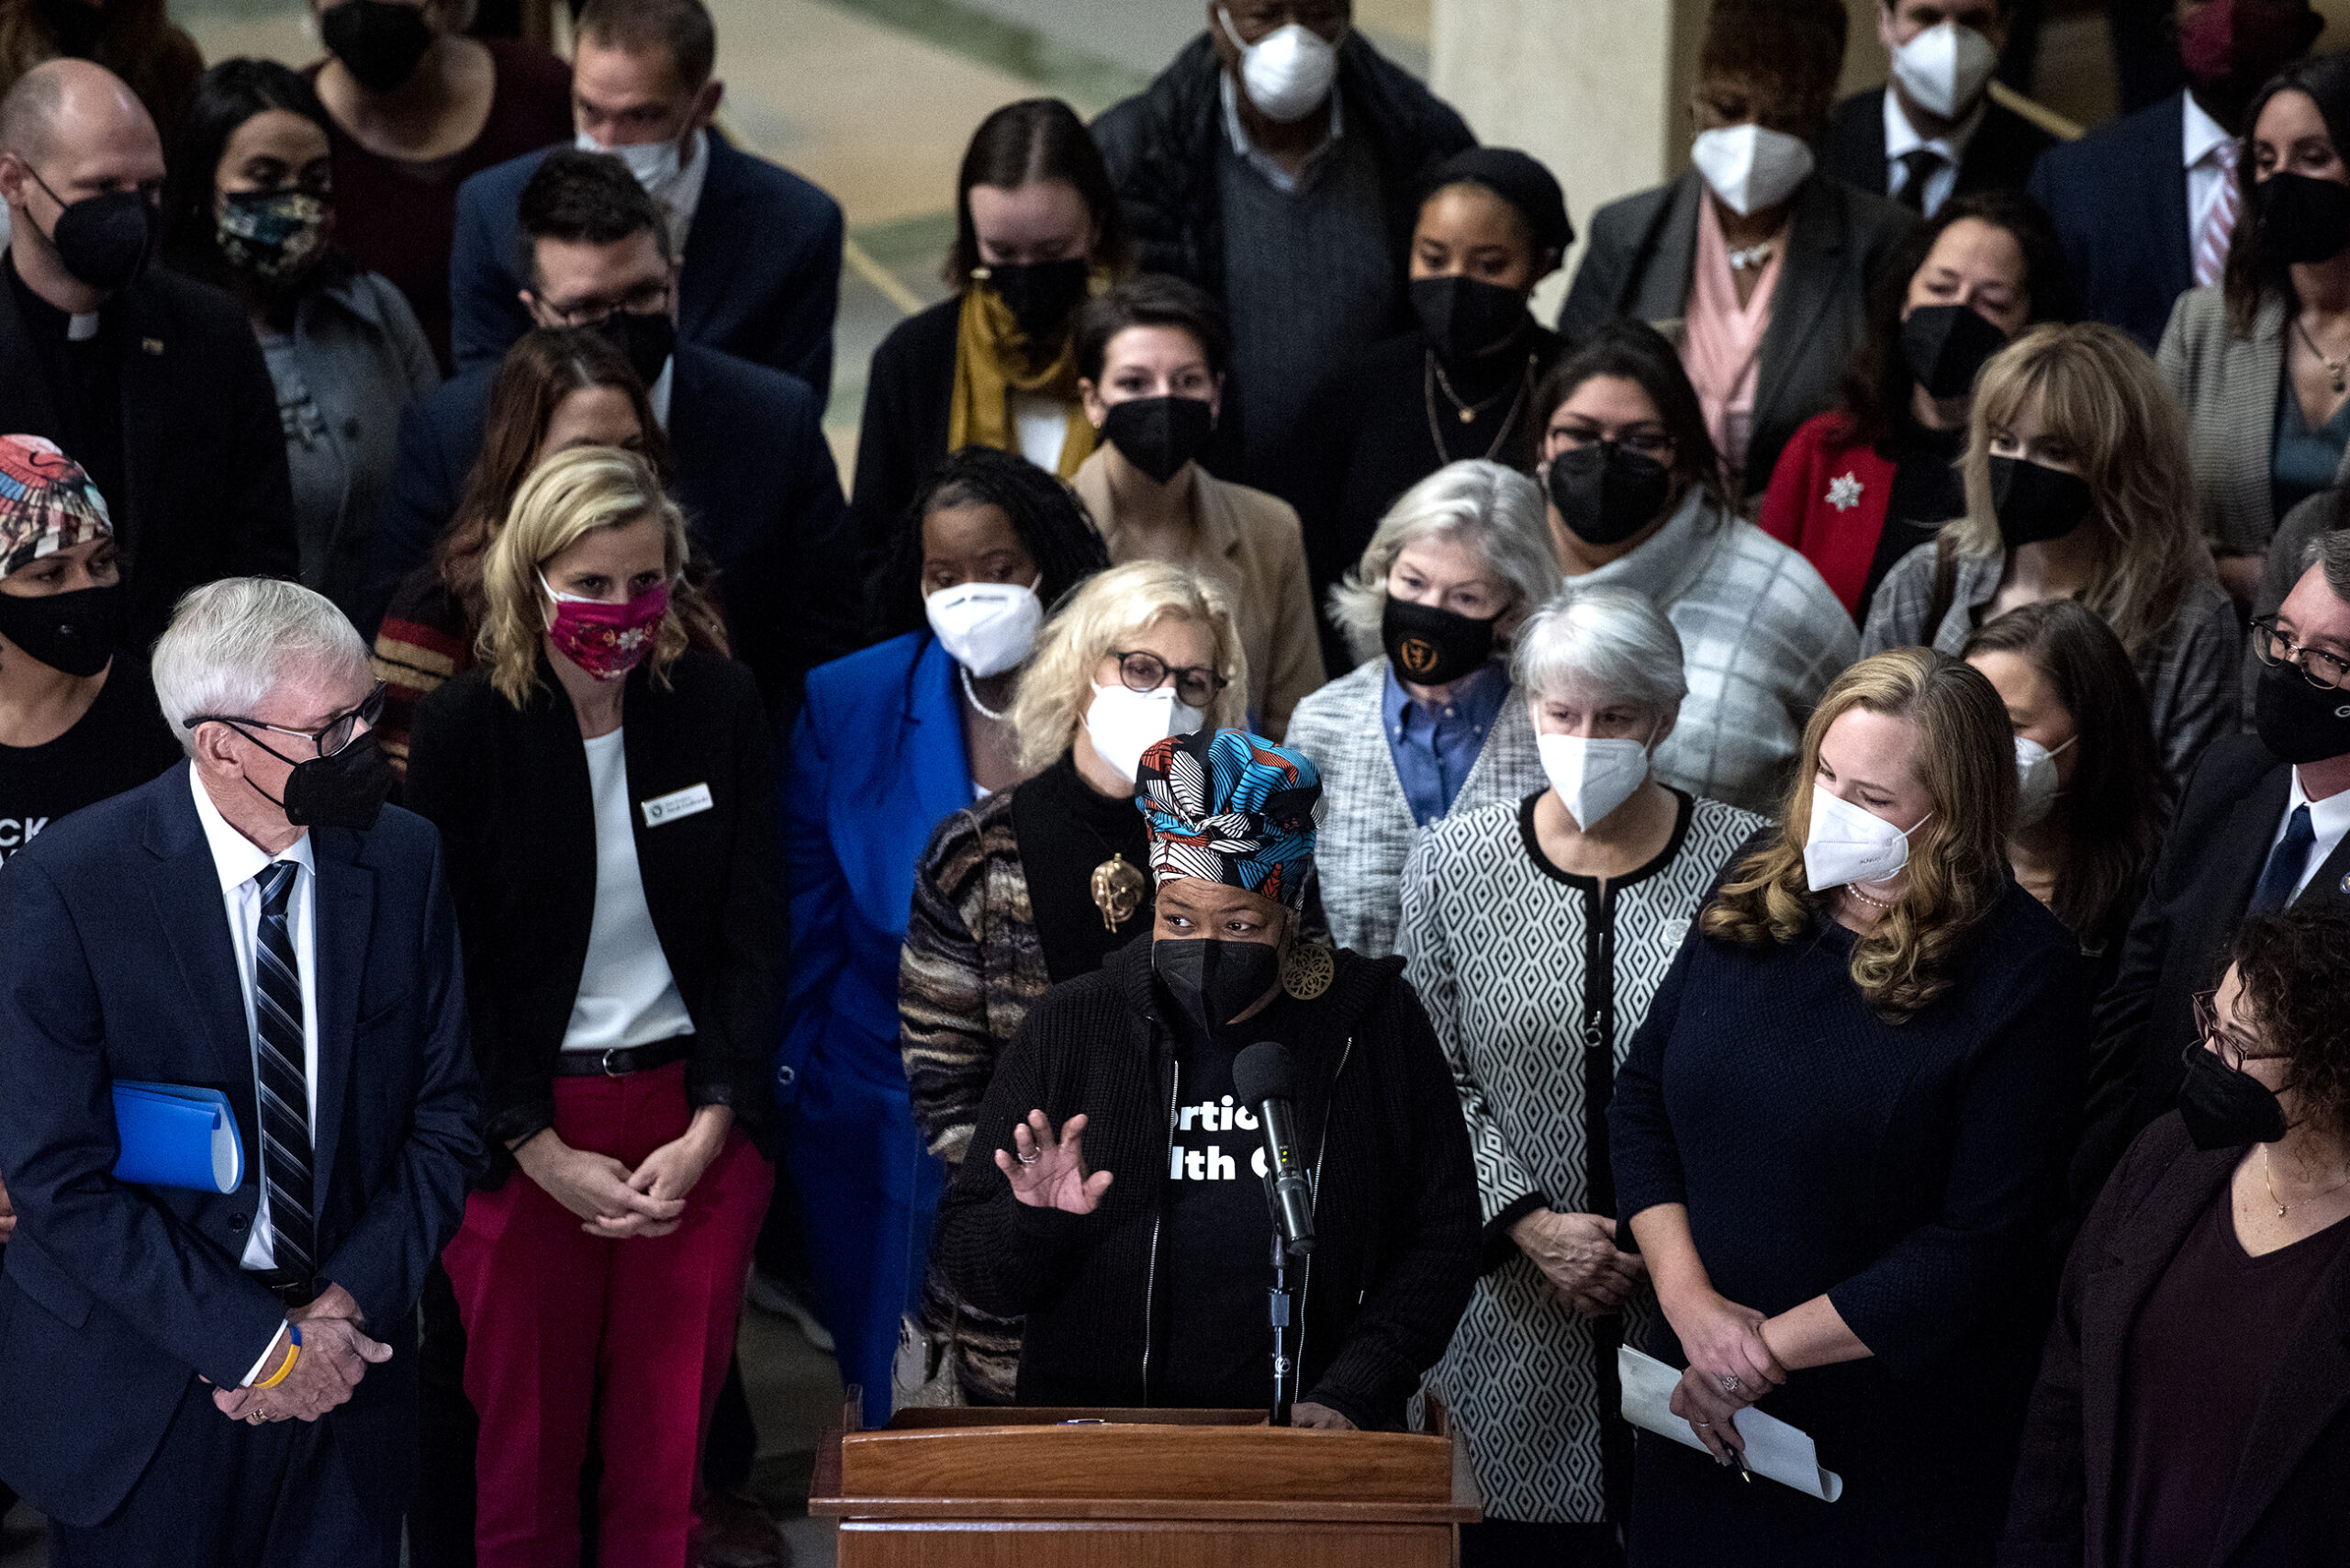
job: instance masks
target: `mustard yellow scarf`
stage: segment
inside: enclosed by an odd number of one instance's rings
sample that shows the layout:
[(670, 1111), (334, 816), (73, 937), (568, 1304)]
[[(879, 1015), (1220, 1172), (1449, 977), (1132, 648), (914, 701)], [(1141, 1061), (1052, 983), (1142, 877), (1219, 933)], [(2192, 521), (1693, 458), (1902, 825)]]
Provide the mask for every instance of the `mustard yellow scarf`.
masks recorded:
[[(975, 284), (965, 290), (958, 320), (956, 369), (949, 411), (948, 451), (974, 444), (1016, 453), (1020, 450), (1009, 398), (1013, 392), (1041, 394), (1070, 404), (1057, 474), (1066, 481), (1094, 450), (1095, 433), (1078, 404), (1078, 375), (1073, 331), (1065, 338), (1056, 357), (1041, 367), (1034, 366), (1013, 310), (992, 289)], [(1096, 268), (1090, 278), (1089, 292), (1101, 293), (1111, 282), (1106, 269)]]

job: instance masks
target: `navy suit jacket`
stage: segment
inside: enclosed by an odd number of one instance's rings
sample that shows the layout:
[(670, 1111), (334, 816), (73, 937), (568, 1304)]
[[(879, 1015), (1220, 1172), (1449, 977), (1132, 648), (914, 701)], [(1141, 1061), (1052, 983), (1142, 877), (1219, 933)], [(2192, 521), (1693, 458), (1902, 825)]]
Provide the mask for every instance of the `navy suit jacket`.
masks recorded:
[[(146, 1468), (193, 1376), (234, 1388), (276, 1334), (285, 1311), (239, 1264), (255, 1210), (261, 1162), (251, 1039), (221, 890), (183, 764), (146, 785), (71, 816), (9, 859), (0, 887), (0, 1159), (19, 1218), (0, 1282), (0, 1476), (67, 1525), (95, 1526), (123, 1501)], [(319, 1054), (314, 1136), (319, 1277), (350, 1292), (372, 1333), (396, 1350), (329, 1418), (361, 1499), (380, 1518), (397, 1519), (415, 1462), (415, 1309), (430, 1265), (458, 1228), (468, 1184), (486, 1168), (455, 924), (434, 831), (420, 818), (388, 806), (372, 832), (313, 829)], [(228, 1094), (245, 1142), (245, 1183), (232, 1194), (118, 1185), (110, 1082), (118, 1079), (218, 1088)]]
[(2158, 344), (2177, 297), (2193, 285), (2184, 159), (2184, 92), (2041, 154), (2028, 193), (2051, 217), (2079, 286), (2086, 318), (2113, 324), (2136, 337), (2151, 353)]
[[(856, 646), (861, 604), (856, 593), (856, 554), (834, 457), (821, 429), (818, 401), (799, 378), (683, 342), (675, 353), (667, 432), (676, 469), (675, 496), (688, 516), (696, 548), (713, 561), (735, 656), (752, 668), (778, 733), (796, 706), (806, 671)], [(409, 405), (402, 419), (395, 474), (378, 513), (364, 597), (369, 637), (402, 578), (424, 562), (454, 513), (481, 446), (495, 366), (465, 373)]]
[[(822, 189), (780, 166), (731, 146), (712, 129), (707, 176), (687, 237), (680, 279), (680, 334), (685, 340), (798, 376), (814, 389), (820, 405), (829, 397), (844, 237), (842, 209)], [(526, 285), (517, 214), (521, 190), (549, 150), (540, 150), (468, 177), (459, 188), (451, 267), (453, 354), (458, 374), (494, 364), (532, 325), (517, 295)]]

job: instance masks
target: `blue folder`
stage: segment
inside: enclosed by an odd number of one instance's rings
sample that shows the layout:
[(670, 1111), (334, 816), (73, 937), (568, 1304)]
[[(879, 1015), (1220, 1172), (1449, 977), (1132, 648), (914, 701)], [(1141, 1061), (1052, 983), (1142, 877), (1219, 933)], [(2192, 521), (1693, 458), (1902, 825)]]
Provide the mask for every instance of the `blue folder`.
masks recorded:
[(172, 1187), (226, 1194), (236, 1191), (242, 1181), (242, 1150), (238, 1126), (227, 1096), (219, 1091), (154, 1082), (116, 1081), (111, 1087), (120, 1154), (113, 1172), (116, 1181), (132, 1184)]

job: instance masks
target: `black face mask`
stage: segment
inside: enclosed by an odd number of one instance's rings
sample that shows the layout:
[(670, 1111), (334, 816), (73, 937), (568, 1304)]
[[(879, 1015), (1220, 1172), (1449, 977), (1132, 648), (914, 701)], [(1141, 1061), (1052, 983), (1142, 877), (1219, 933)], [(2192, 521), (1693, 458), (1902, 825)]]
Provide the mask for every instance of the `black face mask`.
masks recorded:
[(1934, 400), (1950, 400), (1969, 393), (1983, 364), (2008, 343), (2006, 334), (1973, 308), (1959, 304), (1920, 307), (1912, 311), (1901, 329), (1903, 353), (1919, 384)]
[(594, 330), (625, 356), (648, 391), (660, 375), (674, 352), (677, 340), (675, 323), (666, 310), (641, 314), (617, 310), (595, 325)]
[(122, 592), (118, 583), (39, 597), (22, 597), (0, 593), (0, 633), (33, 660), (74, 678), (88, 678), (105, 669), (116, 650), (122, 622)]
[(137, 191), (113, 191), (65, 204), (36, 174), (36, 183), (63, 207), (49, 237), (65, 271), (90, 288), (111, 293), (131, 283), (144, 268), (154, 237), (156, 214), (147, 196)]
[(1210, 403), (1202, 398), (1169, 396), (1130, 399), (1110, 405), (1100, 434), (1126, 459), (1159, 485), (1166, 485), (1203, 450), (1214, 427)]
[(2333, 257), (2350, 245), (2350, 185), (2280, 172), (2255, 186), (2260, 252), (2265, 261), (2288, 263), (2318, 262)]
[(1213, 1034), (1265, 995), (1280, 978), (1280, 953), (1276, 945), (1211, 938), (1154, 939), (1152, 945), (1153, 967), (1175, 1002), (1203, 1034)]
[(2025, 460), (1994, 455), (1988, 460), (1991, 499), (2004, 546), (2008, 548), (2055, 540), (2068, 535), (2087, 519), (2094, 506), (2093, 495), (2084, 478)]
[(2188, 1047), (2184, 1059), (2185, 1074), (2178, 1094), (2178, 1110), (2195, 1147), (2207, 1152), (2256, 1143), (2275, 1143), (2288, 1132), (2278, 1098), (2266, 1085), (2239, 1069), (2231, 1068), (2199, 1040)]
[[(396, 777), (380, 751), (374, 730), (364, 732), (334, 754), (295, 762), (285, 782), (283, 800), (252, 787), (283, 809), (289, 823), (297, 827), (339, 827), (364, 833), (374, 826)], [(241, 732), (281, 760), (292, 761), (248, 732)]]
[(1672, 475), (1665, 465), (1607, 441), (1560, 453), (1550, 461), (1548, 487), (1550, 498), (1569, 530), (1587, 543), (1603, 546), (1616, 544), (1635, 535), (1662, 511), (1672, 496)]
[(324, 45), (364, 88), (380, 93), (395, 89), (409, 79), (433, 41), (433, 32), (420, 7), (385, 0), (346, 0), (320, 17), (320, 28)]
[(2312, 687), (2297, 667), (2286, 663), (2263, 668), (2255, 689), (2255, 726), (2262, 744), (2280, 760), (2295, 764), (2313, 763), (2350, 753), (2350, 691)]
[(37, 9), (55, 35), (59, 52), (65, 57), (89, 59), (105, 30), (106, 14), (102, 8), (74, 0), (38, 0)]
[(1479, 620), (1453, 611), (1399, 599), (1391, 594), (1385, 600), (1382, 624), (1382, 642), (1399, 678), (1427, 686), (1442, 686), (1473, 673), (1490, 661), (1494, 643), (1494, 620)]
[(1087, 296), (1091, 263), (1080, 257), (1046, 263), (989, 265), (985, 281), (1013, 311), (1020, 331), (1034, 345), (1058, 341), (1076, 308)]
[(1524, 292), (1459, 274), (1413, 280), (1409, 285), (1409, 299), (1427, 341), (1443, 361), (1453, 365), (1508, 344), (1527, 318)]

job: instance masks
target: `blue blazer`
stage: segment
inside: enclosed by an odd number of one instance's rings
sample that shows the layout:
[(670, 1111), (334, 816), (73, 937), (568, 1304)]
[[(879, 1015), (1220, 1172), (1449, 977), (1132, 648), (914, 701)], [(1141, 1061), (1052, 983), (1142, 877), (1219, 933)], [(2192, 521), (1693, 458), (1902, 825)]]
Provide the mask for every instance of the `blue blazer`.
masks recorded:
[[(856, 645), (860, 606), (844, 586), (855, 583), (855, 548), (832, 451), (821, 430), (819, 405), (803, 381), (705, 347), (680, 342), (676, 352), (667, 434), (676, 467), (675, 495), (691, 521), (696, 547), (714, 562), (735, 656), (752, 669), (778, 729), (797, 705), (800, 684), (810, 668)], [(395, 476), (379, 510), (371, 552), (363, 632), (371, 638), (398, 583), (424, 561), (455, 512), (480, 448), (496, 366), (465, 373), (410, 404), (402, 417)]]
[[(65, 819), (11, 858), (0, 879), (0, 1159), (19, 1218), (0, 1284), (0, 1477), (70, 1526), (94, 1527), (120, 1505), (149, 1463), (192, 1376), (235, 1387), (277, 1332), (284, 1308), (240, 1269), (261, 1173), (252, 1044), (220, 887), (183, 763), (151, 782)], [(314, 829), (319, 1039), (314, 1131), (319, 1276), (352, 1294), (372, 1333), (396, 1348), (329, 1419), (353, 1486), (372, 1514), (397, 1518), (415, 1464), (415, 1310), (428, 1269), (458, 1227), (468, 1184), (486, 1169), (455, 924), (434, 831), (420, 818), (389, 807), (370, 833)], [(108, 1085), (118, 1078), (219, 1088), (230, 1097), (245, 1140), (245, 1185), (229, 1195), (117, 1185), (110, 1174), (118, 1153)]]
[(969, 767), (962, 739), (953, 659), (926, 630), (906, 633), (811, 671), (786, 769), (786, 863), (793, 941), (786, 988), (778, 1091), (789, 1102), (800, 1074), (821, 1044), (829, 1061), (871, 1058), (884, 1077), (900, 1074), (898, 976), (917, 864), (938, 821), (973, 801)]
[(2029, 194), (2051, 217), (2082, 293), (2086, 318), (2113, 324), (2136, 337), (2151, 353), (2157, 347), (2177, 298), (2193, 285), (2184, 162), (2184, 92), (2042, 153), (2030, 181)]
[[(814, 389), (820, 406), (829, 397), (844, 237), (843, 211), (822, 189), (781, 166), (733, 147), (713, 129), (706, 180), (688, 233), (680, 280), (680, 335), (686, 340), (798, 376)], [(526, 285), (518, 214), (520, 194), (549, 148), (480, 171), (459, 186), (451, 265), (453, 362), (459, 374), (495, 364), (532, 323), (517, 296)]]

